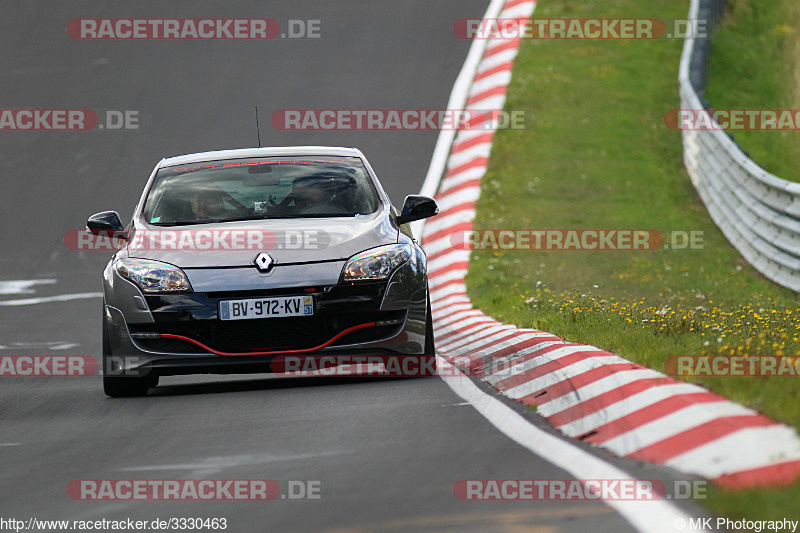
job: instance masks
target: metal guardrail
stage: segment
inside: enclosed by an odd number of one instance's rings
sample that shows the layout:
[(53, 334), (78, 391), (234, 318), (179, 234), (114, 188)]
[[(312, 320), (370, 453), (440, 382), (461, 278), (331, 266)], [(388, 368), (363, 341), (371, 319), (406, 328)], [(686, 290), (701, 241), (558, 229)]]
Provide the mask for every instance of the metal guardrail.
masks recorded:
[[(729, 135), (720, 129), (711, 131), (683, 130), (684, 157), (685, 165), (691, 179), (713, 220), (733, 245), (751, 265), (768, 278), (781, 285), (800, 292), (800, 184), (781, 179), (760, 167), (743, 152)], [(697, 39), (693, 35), (686, 39), (681, 59), (679, 78), (682, 109), (701, 110), (710, 108), (704, 96), (708, 57), (711, 44), (711, 39)], [(691, 0), (689, 20), (718, 20), (726, 4), (726, 0)]]

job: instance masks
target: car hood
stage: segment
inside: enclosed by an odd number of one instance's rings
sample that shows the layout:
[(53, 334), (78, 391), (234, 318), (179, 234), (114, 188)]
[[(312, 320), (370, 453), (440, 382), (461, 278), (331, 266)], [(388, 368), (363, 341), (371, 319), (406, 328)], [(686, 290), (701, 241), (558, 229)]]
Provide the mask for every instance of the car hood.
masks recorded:
[(374, 215), (362, 217), (267, 220), (261, 221), (244, 221), (174, 227), (159, 227), (137, 224), (127, 248), (129, 257), (161, 261), (183, 268), (236, 267), (252, 265), (255, 258), (260, 252), (268, 252), (276, 264), (345, 260), (358, 252), (378, 246), (398, 242), (398, 229), (390, 222), (388, 214), (380, 212)]

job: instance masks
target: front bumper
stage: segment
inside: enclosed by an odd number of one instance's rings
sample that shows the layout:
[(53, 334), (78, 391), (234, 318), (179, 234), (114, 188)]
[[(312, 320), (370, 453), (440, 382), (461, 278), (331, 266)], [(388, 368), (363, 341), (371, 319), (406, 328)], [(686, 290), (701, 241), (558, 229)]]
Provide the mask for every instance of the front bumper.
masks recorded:
[[(159, 375), (206, 373), (220, 374), (272, 372), (270, 365), (274, 358), (286, 354), (370, 355), (401, 354), (422, 354), (424, 350), (427, 287), (418, 265), (410, 263), (399, 268), (388, 281), (353, 284), (333, 284), (303, 285), (285, 288), (275, 287), (247, 290), (238, 285), (235, 289), (168, 295), (143, 295), (136, 286), (112, 272), (107, 273), (116, 279), (107, 280), (105, 314), (107, 344), (104, 371), (110, 374), (140, 374), (153, 372)], [(218, 319), (218, 303), (224, 300), (256, 298), (310, 294), (314, 300), (315, 314), (308, 317), (290, 317), (224, 321)]]

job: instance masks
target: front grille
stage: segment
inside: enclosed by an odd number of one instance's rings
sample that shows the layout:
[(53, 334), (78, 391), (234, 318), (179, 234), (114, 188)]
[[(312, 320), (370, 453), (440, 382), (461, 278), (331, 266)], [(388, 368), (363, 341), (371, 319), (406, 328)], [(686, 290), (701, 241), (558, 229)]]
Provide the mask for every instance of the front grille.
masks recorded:
[[(350, 327), (365, 323), (388, 320), (400, 322), (394, 325), (372, 327), (352, 332), (340, 338), (332, 345), (341, 345), (376, 341), (392, 336), (399, 331), (407, 311), (386, 312), (361, 312), (341, 313), (308, 317), (288, 317), (231, 321), (210, 320), (164, 321), (146, 324), (130, 324), (131, 333), (146, 332), (176, 334), (194, 339), (218, 351), (237, 353), (241, 352), (310, 349), (325, 343), (338, 333)], [(167, 339), (136, 340), (145, 350), (194, 353), (202, 350), (187, 342)], [(180, 350), (175, 343), (180, 343)]]

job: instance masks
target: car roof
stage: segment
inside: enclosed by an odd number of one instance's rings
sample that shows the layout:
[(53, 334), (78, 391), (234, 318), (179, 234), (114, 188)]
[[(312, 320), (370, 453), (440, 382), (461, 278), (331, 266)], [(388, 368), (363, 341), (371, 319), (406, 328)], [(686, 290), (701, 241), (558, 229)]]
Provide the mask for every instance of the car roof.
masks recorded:
[(212, 151), (189, 154), (162, 159), (157, 168), (208, 161), (243, 158), (289, 156), (306, 157), (310, 156), (319, 157), (363, 157), (361, 151), (355, 148), (316, 146), (291, 146), (289, 147), (272, 147), (252, 148)]

